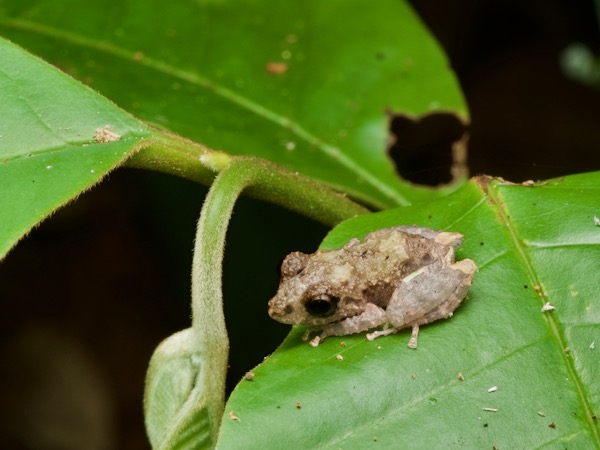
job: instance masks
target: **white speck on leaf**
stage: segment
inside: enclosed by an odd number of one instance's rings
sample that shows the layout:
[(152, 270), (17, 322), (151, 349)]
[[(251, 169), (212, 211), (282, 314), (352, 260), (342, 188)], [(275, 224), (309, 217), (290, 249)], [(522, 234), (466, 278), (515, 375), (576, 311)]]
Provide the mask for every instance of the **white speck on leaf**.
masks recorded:
[(45, 167), (47, 168), (45, 169), (49, 170), (53, 168), (53, 166), (51, 165), (49, 165)]
[(489, 388), (488, 391), (490, 393), (497, 391), (498, 387), (497, 389), (497, 386), (493, 386)]
[(489, 407), (485, 407), (481, 409), (483, 409), (483, 411), (490, 412), (496, 412), (499, 410), (496, 408)]
[(598, 216), (594, 215), (593, 219), (594, 223), (595, 226), (599, 226), (600, 228), (600, 218)]
[(295, 142), (291, 141), (290, 141), (285, 144), (285, 148), (290, 151), (294, 150), (296, 147), (296, 146)]
[(541, 311), (541, 312), (545, 312), (553, 310), (557, 309), (556, 308), (548, 302), (547, 302), (542, 306)]
[(229, 415), (229, 419), (240, 422), (242, 420), (233, 412), (235, 411), (230, 411), (228, 417)]
[(340, 360), (341, 362), (344, 358), (341, 354), (337, 354), (339, 355), (336, 355), (336, 359)]
[(595, 349), (595, 341), (593, 341), (589, 346), (590, 349), (593, 350)]

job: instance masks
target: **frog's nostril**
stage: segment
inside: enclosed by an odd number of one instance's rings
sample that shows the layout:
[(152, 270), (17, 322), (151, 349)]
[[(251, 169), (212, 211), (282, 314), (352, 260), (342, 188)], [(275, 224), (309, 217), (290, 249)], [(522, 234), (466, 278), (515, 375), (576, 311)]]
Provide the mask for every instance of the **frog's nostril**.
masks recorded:
[(283, 317), (292, 314), (294, 311), (293, 305), (288, 304), (284, 307), (279, 306), (281, 305), (270, 305), (269, 311), (268, 311), (270, 316), (273, 317)]

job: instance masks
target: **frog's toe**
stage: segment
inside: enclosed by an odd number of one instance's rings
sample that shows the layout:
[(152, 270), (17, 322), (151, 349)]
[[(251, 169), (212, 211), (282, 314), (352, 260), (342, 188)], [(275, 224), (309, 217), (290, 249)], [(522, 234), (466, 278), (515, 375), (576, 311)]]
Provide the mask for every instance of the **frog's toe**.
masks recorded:
[(309, 343), (309, 345), (314, 348), (318, 347), (318, 346), (323, 339), (320, 335), (316, 335)]
[(411, 337), (407, 345), (409, 348), (416, 349), (418, 345), (418, 343), (419, 325), (413, 325), (412, 330)]

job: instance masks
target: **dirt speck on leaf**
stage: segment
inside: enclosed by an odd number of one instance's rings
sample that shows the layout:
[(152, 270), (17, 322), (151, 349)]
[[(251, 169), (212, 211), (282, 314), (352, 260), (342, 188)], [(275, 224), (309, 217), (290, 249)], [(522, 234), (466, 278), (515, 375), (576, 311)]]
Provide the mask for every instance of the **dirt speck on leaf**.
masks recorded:
[(122, 136), (110, 130), (110, 126), (106, 124), (106, 126), (96, 129), (94, 136), (94, 141), (98, 143), (107, 143), (116, 141), (120, 140), (121, 137)]
[(284, 62), (275, 62), (274, 61), (266, 63), (266, 68), (267, 72), (268, 72), (275, 75), (281, 75), (287, 72), (288, 68), (288, 64)]

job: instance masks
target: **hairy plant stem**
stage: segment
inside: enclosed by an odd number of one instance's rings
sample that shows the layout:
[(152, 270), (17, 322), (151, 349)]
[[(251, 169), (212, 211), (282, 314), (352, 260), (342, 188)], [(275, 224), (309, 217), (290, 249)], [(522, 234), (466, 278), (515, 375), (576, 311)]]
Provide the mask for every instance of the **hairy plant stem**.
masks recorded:
[(324, 194), (321, 188), (314, 182), (279, 168), (271, 163), (252, 158), (236, 158), (223, 169), (215, 179), (204, 202), (197, 228), (192, 273), (192, 327), (201, 347), (210, 352), (210, 360), (212, 365), (208, 381), (211, 385), (212, 420), (219, 420), (223, 411), (224, 399), (224, 386), (228, 357), (228, 339), (222, 305), (222, 266), (227, 228), (236, 200), (244, 190), (251, 191), (257, 198), (265, 198), (299, 212), (308, 212), (312, 216), (316, 215), (331, 225), (364, 211), (358, 208), (340, 207), (340, 196), (332, 193)]
[[(192, 267), (192, 327), (172, 336), (159, 346), (151, 363), (147, 385), (147, 411), (151, 416), (152, 435), (157, 442), (162, 442), (161, 429), (169, 430), (163, 442), (176, 442), (178, 428), (202, 424), (194, 415), (203, 410), (207, 413), (212, 443), (216, 441), (224, 406), (224, 391), (229, 346), (223, 310), (222, 285), (222, 266), (227, 228), (236, 201), (243, 192), (253, 197), (274, 203), (331, 226), (351, 217), (368, 212), (364, 207), (333, 191), (323, 184), (265, 160), (252, 157), (239, 157), (215, 151), (173, 135), (157, 132), (152, 137), (141, 142), (137, 152), (126, 162), (129, 167), (157, 170), (206, 184), (212, 183), (203, 205), (198, 223)], [(192, 389), (176, 415), (161, 419), (160, 412), (165, 410), (160, 400), (168, 393), (160, 388), (162, 373), (167, 378), (166, 386), (180, 386), (188, 382)], [(181, 363), (187, 373), (177, 370), (171, 374), (169, 367)]]

